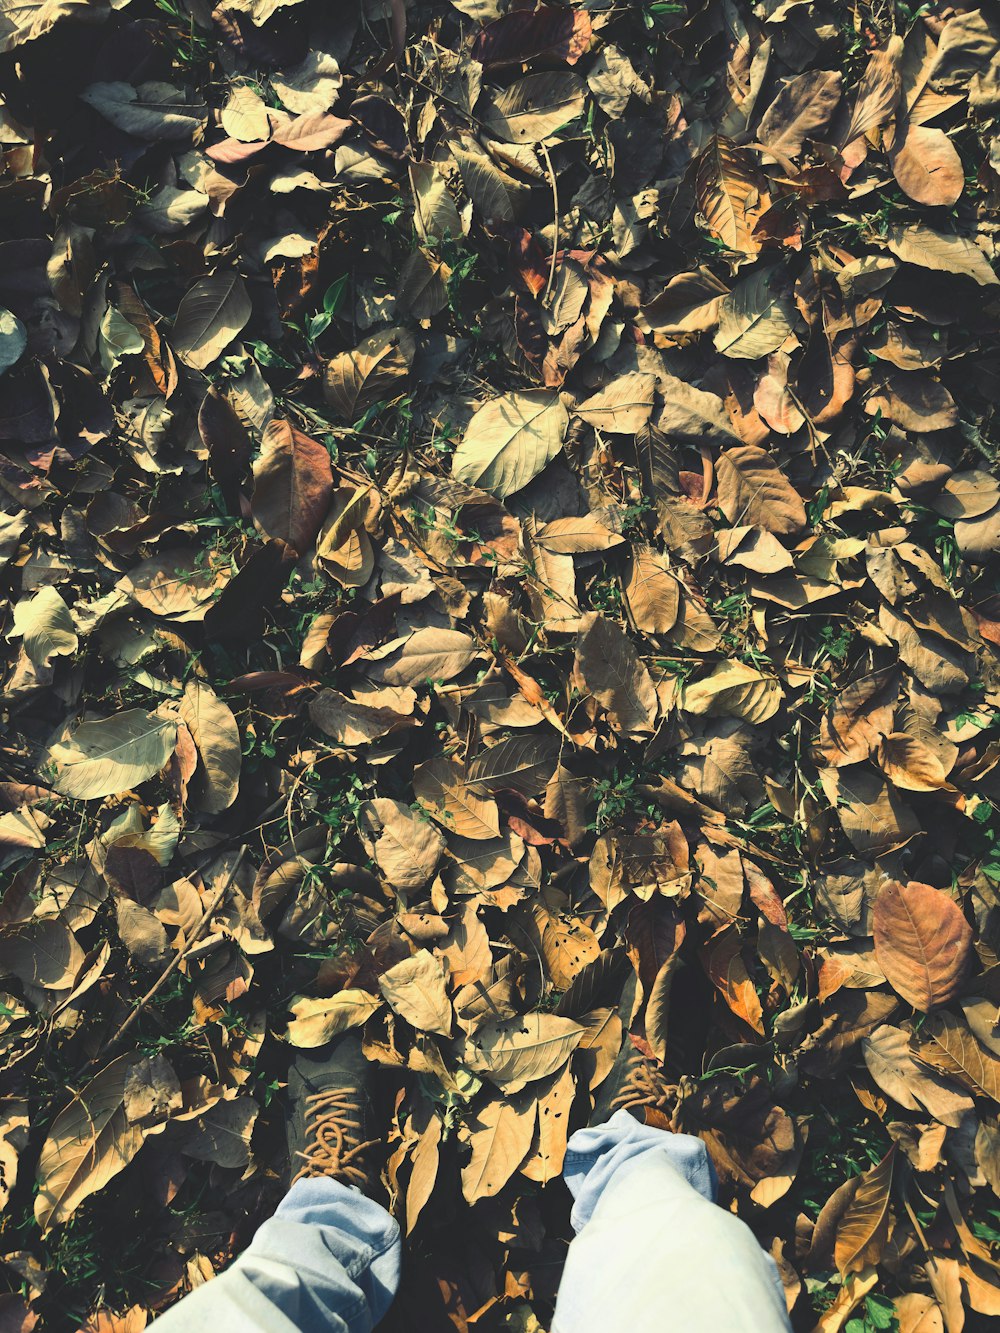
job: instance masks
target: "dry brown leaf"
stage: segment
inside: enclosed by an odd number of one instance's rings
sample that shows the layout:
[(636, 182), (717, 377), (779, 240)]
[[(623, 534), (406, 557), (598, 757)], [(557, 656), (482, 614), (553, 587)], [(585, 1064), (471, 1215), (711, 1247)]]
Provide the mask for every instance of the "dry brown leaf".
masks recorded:
[(922, 1027), (914, 1039), (913, 1048), (918, 1058), (955, 1077), (974, 1092), (1000, 1103), (1000, 1059), (979, 1043), (965, 1025), (953, 1014), (946, 1012), (932, 1015)]
[(478, 841), (495, 838), (500, 834), (499, 813), (496, 801), (478, 793), (469, 785), (465, 770), (453, 762), (443, 758), (428, 761), (414, 769), (413, 786), (417, 799), (430, 815), (445, 831)]
[(288, 1040), (295, 1047), (310, 1049), (324, 1046), (338, 1034), (352, 1027), (361, 1025), (382, 1006), (378, 997), (359, 989), (348, 988), (330, 997), (324, 998), (301, 997), (288, 1006), (293, 1017), (288, 1026)]
[(126, 1088), (136, 1057), (127, 1054), (118, 1057), (96, 1074), (55, 1118), (42, 1148), (36, 1172), (38, 1190), (34, 1206), (35, 1219), (44, 1232), (68, 1219), (85, 1199), (102, 1188), (134, 1158), (145, 1138), (145, 1130), (128, 1122), (125, 1109)]
[(400, 392), (409, 373), (416, 350), (415, 339), (407, 329), (394, 328), (373, 334), (361, 342), (353, 351), (340, 353), (327, 363), (324, 375), (324, 394), (327, 402), (348, 422), (353, 422), (369, 406), (383, 397), (391, 397)]
[(890, 155), (894, 176), (908, 198), (924, 205), (950, 207), (957, 203), (963, 191), (965, 182), (961, 159), (944, 130), (920, 125), (909, 124), (899, 145)]
[(806, 514), (801, 499), (771, 457), (763, 450), (752, 444), (724, 450), (716, 463), (719, 505), (732, 525), (747, 524), (778, 535), (794, 535), (806, 525)]
[(405, 895), (415, 895), (423, 889), (434, 872), (445, 846), (445, 837), (425, 818), (421, 818), (400, 802), (380, 797), (363, 805), (358, 812), (359, 827), (367, 836), (372, 855), (386, 879), (396, 890)]
[(331, 499), (333, 484), (329, 456), (324, 446), (299, 431), (288, 422), (275, 420), (270, 423), (263, 439), (261, 453), (254, 465), (254, 490), (252, 509), (255, 523), (266, 536), (281, 540), (299, 554), (306, 552), (318, 533)]
[(392, 1009), (419, 1031), (434, 1032), (446, 1037), (451, 1035), (453, 1019), (452, 1008), (446, 992), (446, 974), (440, 961), (424, 948), (395, 965), (379, 976), (379, 988)]
[(658, 709), (656, 694), (648, 672), (626, 634), (613, 622), (595, 611), (583, 616), (574, 662), (574, 673), (583, 689), (591, 693), (606, 711), (613, 726), (627, 735), (651, 731)]
[(972, 932), (959, 907), (941, 890), (914, 881), (904, 886), (892, 880), (879, 893), (873, 913), (873, 927), (876, 957), (891, 985), (913, 1007), (926, 1013), (947, 1003), (959, 993), (968, 970), (972, 945)]
[(528, 1084), (551, 1075), (566, 1061), (582, 1040), (585, 1029), (575, 1022), (544, 1013), (534, 1013), (506, 1021), (491, 1021), (480, 1026), (474, 1034), (457, 1045), (458, 1058), (471, 1069), (511, 1094), (518, 1092)]
[(699, 208), (710, 234), (716, 237), (730, 250), (739, 254), (753, 255), (759, 252), (760, 244), (754, 235), (754, 227), (765, 208), (767, 199), (765, 181), (760, 173), (750, 152), (737, 146), (724, 137), (716, 136), (698, 160), (696, 191)]
[(889, 1237), (892, 1218), (890, 1207), (892, 1182), (896, 1158), (896, 1149), (894, 1145), (878, 1164), (862, 1175), (852, 1199), (838, 1225), (835, 1246), (835, 1260), (841, 1275), (855, 1273), (879, 1262)]
[(649, 634), (664, 635), (674, 628), (680, 608), (681, 587), (677, 580), (668, 570), (662, 557), (649, 548), (635, 547), (631, 553), (624, 589), (632, 621), (636, 628)]
[(509, 1180), (529, 1152), (536, 1122), (536, 1101), (496, 1096), (481, 1106), (472, 1118), (464, 1121), (460, 1133), (460, 1141), (471, 1148), (471, 1153), (461, 1172), (463, 1197), (470, 1204), (497, 1194)]

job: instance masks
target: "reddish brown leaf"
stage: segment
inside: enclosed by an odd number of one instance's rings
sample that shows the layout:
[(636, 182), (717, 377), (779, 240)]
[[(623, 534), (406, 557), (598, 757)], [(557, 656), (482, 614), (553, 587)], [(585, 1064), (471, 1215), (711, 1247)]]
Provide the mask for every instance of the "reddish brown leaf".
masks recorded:
[(269, 537), (283, 541), (296, 552), (304, 554), (316, 537), (330, 502), (333, 489), (333, 479), (329, 456), (324, 446), (299, 431), (287, 421), (274, 420), (265, 432), (260, 456), (254, 466), (254, 491), (251, 510), (257, 526)]
[(915, 1008), (927, 1013), (947, 1003), (959, 994), (968, 969), (972, 947), (972, 932), (960, 908), (941, 890), (914, 881), (904, 886), (892, 880), (880, 892), (872, 915), (876, 957), (890, 983), (900, 996)]

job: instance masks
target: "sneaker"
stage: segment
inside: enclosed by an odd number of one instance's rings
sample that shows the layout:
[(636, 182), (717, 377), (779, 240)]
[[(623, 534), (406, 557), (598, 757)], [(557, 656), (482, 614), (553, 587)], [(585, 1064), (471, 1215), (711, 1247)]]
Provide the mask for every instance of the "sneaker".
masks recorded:
[(671, 1129), (671, 1119), (677, 1098), (677, 1086), (667, 1082), (666, 1075), (652, 1059), (645, 1057), (627, 1034), (624, 1043), (613, 1067), (599, 1088), (590, 1120), (591, 1125), (602, 1124), (619, 1110), (625, 1109), (637, 1119), (664, 1129)]
[(374, 1067), (363, 1055), (361, 1033), (349, 1030), (318, 1051), (300, 1051), (289, 1072), (288, 1089), (293, 1111), (288, 1123), (288, 1139), (293, 1183), (305, 1177), (328, 1176), (371, 1196), (379, 1191), (381, 1152), (385, 1145), (385, 1134), (373, 1137), (376, 1126), (372, 1094)]

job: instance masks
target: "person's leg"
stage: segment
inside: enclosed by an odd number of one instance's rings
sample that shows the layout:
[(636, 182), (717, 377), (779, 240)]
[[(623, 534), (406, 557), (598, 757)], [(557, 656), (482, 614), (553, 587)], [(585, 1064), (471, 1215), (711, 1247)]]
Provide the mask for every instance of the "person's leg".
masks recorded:
[(250, 1246), (224, 1273), (200, 1287), (154, 1323), (156, 1333), (369, 1333), (390, 1307), (400, 1278), (401, 1246), (399, 1228), (386, 1209), (371, 1196), (379, 1195), (387, 1132), (376, 1103), (373, 1066), (365, 1059), (359, 1032), (351, 1030), (320, 1049), (300, 1052), (289, 1073), (289, 1159), (298, 1176), (272, 1218), (260, 1227)]
[(778, 1271), (745, 1224), (714, 1204), (715, 1181), (703, 1142), (691, 1136), (670, 1133), (641, 1123), (621, 1109), (608, 1122), (576, 1132), (570, 1139), (563, 1175), (575, 1200), (571, 1221), (577, 1234), (571, 1243), (559, 1291), (552, 1333), (661, 1333), (666, 1327), (697, 1333), (787, 1333), (790, 1327)]
[(154, 1323), (158, 1333), (369, 1333), (390, 1307), (399, 1282), (401, 1247), (398, 1225), (382, 1206), (333, 1178), (319, 1177), (298, 1180), (272, 1217), (260, 1227), (248, 1249), (222, 1274), (198, 1288)]

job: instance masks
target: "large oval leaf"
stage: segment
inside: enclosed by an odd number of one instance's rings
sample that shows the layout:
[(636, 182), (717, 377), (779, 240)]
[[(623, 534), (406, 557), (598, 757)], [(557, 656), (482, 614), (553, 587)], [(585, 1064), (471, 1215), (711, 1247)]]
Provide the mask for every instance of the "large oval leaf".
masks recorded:
[(453, 459), (453, 475), (458, 479), (480, 487), (501, 498), (525, 487), (562, 449), (568, 422), (568, 414), (558, 394), (540, 390), (507, 393), (475, 412)]
[(517, 1092), (528, 1083), (548, 1076), (560, 1068), (583, 1038), (585, 1029), (576, 1023), (552, 1014), (535, 1012), (509, 1021), (491, 1021), (482, 1025), (475, 1034), (460, 1043), (458, 1053), (463, 1063), (510, 1094)]
[(251, 314), (251, 302), (242, 278), (235, 272), (212, 274), (199, 280), (186, 293), (179, 306), (171, 339), (173, 350), (187, 366), (202, 371), (213, 363), (244, 328)]
[(67, 739), (51, 745), (46, 758), (57, 769), (52, 785), (61, 794), (78, 799), (94, 800), (135, 787), (154, 775), (166, 764), (176, 745), (177, 720), (138, 709), (130, 709), (109, 718), (85, 722)]
[(42, 1149), (37, 1168), (38, 1191), (34, 1206), (35, 1218), (43, 1231), (68, 1219), (83, 1200), (102, 1188), (132, 1160), (142, 1144), (146, 1131), (129, 1122), (125, 1110), (125, 1099), (129, 1076), (137, 1058), (132, 1054), (119, 1057), (100, 1072), (57, 1116)]
[(483, 121), (498, 138), (510, 143), (535, 143), (548, 137), (581, 114), (585, 103), (585, 85), (578, 75), (565, 72), (543, 72), (525, 76), (504, 90), (488, 92), (484, 98)]
[(288, 421), (276, 420), (270, 423), (265, 431), (260, 455), (253, 467), (254, 483), (252, 510), (256, 525), (269, 537), (279, 539), (301, 555), (308, 550), (318, 533), (329, 506), (333, 488), (331, 463), (325, 447), (296, 429)]
[(927, 1012), (949, 1002), (959, 993), (967, 971), (974, 936), (960, 908), (943, 891), (914, 881), (905, 886), (891, 881), (879, 894), (873, 912), (873, 928), (876, 959), (889, 982), (899, 995), (916, 1009)]

